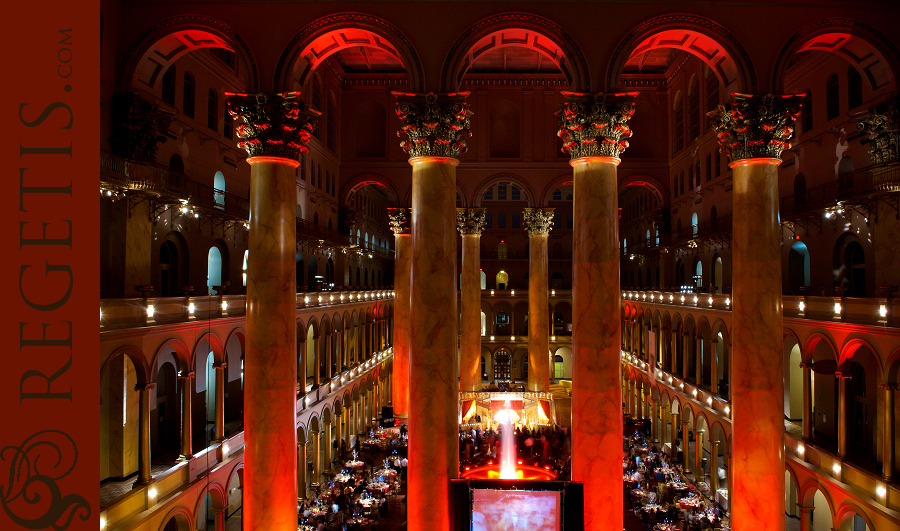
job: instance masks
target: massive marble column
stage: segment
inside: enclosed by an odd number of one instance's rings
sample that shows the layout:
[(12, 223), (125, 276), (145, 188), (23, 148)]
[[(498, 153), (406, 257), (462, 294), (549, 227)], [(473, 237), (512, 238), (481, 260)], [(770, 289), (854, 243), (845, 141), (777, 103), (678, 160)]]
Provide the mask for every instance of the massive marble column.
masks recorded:
[(243, 526), (246, 531), (295, 531), (297, 526), (296, 429), (296, 287), (295, 270), (296, 240), (296, 169), (318, 113), (299, 100), (299, 92), (278, 94), (258, 94), (248, 95), (227, 93), (229, 112), (239, 120), (235, 131), (241, 140), (238, 146), (248, 151), (247, 161), (250, 165), (250, 217), (246, 306), (246, 338), (244, 412), (245, 420)]
[(895, 433), (894, 424), (895, 420), (894, 401), (894, 391), (898, 388), (896, 384), (880, 382), (879, 385), (883, 392), (883, 427), (882, 452), (883, 464), (882, 477), (886, 482), (890, 482), (893, 478), (894, 474), (894, 457)]
[(619, 529), (623, 527), (623, 483), (620, 464), (622, 447), (623, 420), (621, 401), (622, 369), (620, 361), (621, 322), (619, 270), (617, 166), (631, 132), (626, 123), (634, 112), (634, 95), (581, 94), (567, 93), (559, 114), (563, 151), (569, 153), (573, 169), (574, 193), (573, 307), (572, 480), (584, 482), (585, 529)]
[(394, 284), (393, 354), (392, 372), (394, 383), (392, 394), (393, 415), (398, 418), (407, 418), (409, 413), (409, 336), (410, 288), (411, 232), (409, 209), (401, 208), (390, 208), (389, 213), (390, 224), (395, 237)]
[(550, 363), (549, 358), (549, 332), (550, 326), (549, 307), (548, 240), (548, 236), (552, 227), (553, 209), (526, 208), (523, 214), (523, 221), (529, 236), (529, 289), (528, 342), (529, 358), (528, 391), (549, 392)]
[(224, 395), (226, 362), (212, 364), (215, 371), (215, 393), (214, 400), (215, 400), (214, 439), (210, 442), (219, 443), (224, 440)]
[(329, 473), (332, 469), (332, 429), (331, 422), (324, 423), (324, 470)]
[(709, 113), (723, 153), (727, 155), (733, 172), (733, 345), (731, 386), (734, 466), (729, 472), (733, 480), (730, 503), (733, 531), (785, 530), (784, 478), (783, 369), (780, 361), (783, 346), (781, 229), (779, 221), (778, 167), (782, 150), (788, 148), (794, 121), (799, 112), (800, 97), (751, 96), (735, 94), (733, 103)]
[(691, 468), (691, 464), (689, 442), (690, 422), (687, 418), (682, 418), (682, 458), (683, 472), (686, 474), (692, 472)]
[(412, 170), (412, 236), (411, 307), (416, 309), (410, 316), (410, 400), (408, 466), (408, 530), (413, 531), (450, 531), (449, 480), (458, 476), (458, 394), (456, 252), (456, 169), (459, 154), (465, 150), (465, 141), (469, 134), (469, 113), (465, 100), (468, 93), (446, 95), (393, 93), (397, 99), (396, 111), (402, 125), (400, 132), (409, 138), (400, 145), (408, 155)]
[(307, 463), (306, 446), (306, 442), (300, 442), (297, 447), (297, 463), (298, 495), (298, 500), (301, 501), (305, 499), (307, 494), (306, 479)]
[(155, 387), (155, 383), (148, 383), (135, 385), (135, 390), (139, 392), (138, 440), (138, 477), (134, 485), (134, 489), (148, 485), (152, 481), (151, 471), (151, 447), (150, 414), (150, 391)]
[(195, 374), (193, 371), (179, 375), (178, 379), (181, 381), (182, 415), (181, 452), (178, 460), (187, 461), (193, 458), (192, 443), (192, 436), (191, 381)]
[(838, 448), (837, 453), (838, 457), (845, 458), (848, 454), (849, 438), (848, 431), (850, 419), (849, 418), (849, 393), (850, 395), (849, 386), (851, 382), (851, 374), (836, 371), (835, 376), (838, 380), (838, 409), (837, 414)]
[(458, 208), (457, 213), (457, 227), (462, 239), (462, 266), (460, 292), (461, 309), (460, 322), (460, 391), (477, 391), (481, 389), (481, 300), (480, 259), (480, 237), (485, 225), (486, 209), (466, 209)]

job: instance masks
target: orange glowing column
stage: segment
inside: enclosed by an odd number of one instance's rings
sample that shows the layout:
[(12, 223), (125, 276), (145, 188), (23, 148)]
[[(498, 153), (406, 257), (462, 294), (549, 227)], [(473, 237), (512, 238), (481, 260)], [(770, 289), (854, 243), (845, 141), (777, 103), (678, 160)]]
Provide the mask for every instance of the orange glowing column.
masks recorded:
[(573, 169), (574, 195), (573, 309), (572, 480), (584, 482), (585, 529), (621, 529), (623, 525), (623, 484), (621, 464), (623, 423), (622, 411), (621, 320), (617, 318), (620, 312), (617, 182), (617, 165), (631, 133), (626, 123), (633, 113), (633, 95), (580, 94), (564, 93), (566, 100), (559, 112), (563, 150), (570, 154)]
[(409, 331), (411, 238), (409, 210), (402, 208), (391, 208), (389, 212), (390, 224), (395, 236), (394, 285), (393, 352), (393, 365), (392, 404), (395, 417), (406, 418), (409, 412)]
[(485, 224), (485, 209), (457, 209), (457, 227), (462, 237), (462, 266), (460, 292), (461, 305), (460, 326), (460, 391), (477, 391), (481, 389), (481, 323), (480, 236)]
[(784, 473), (783, 374), (782, 363), (772, 363), (773, 356), (781, 356), (783, 335), (782, 302), (781, 231), (778, 216), (778, 168), (781, 151), (789, 145), (793, 122), (799, 111), (799, 97), (750, 96), (734, 94), (734, 103), (710, 113), (723, 152), (729, 156), (734, 181), (733, 276), (733, 345), (732, 390), (733, 460), (731, 501), (733, 531), (784, 530)]
[(550, 371), (549, 336), (550, 323), (549, 318), (548, 240), (548, 236), (552, 227), (553, 209), (535, 209), (529, 208), (524, 211), (523, 220), (529, 235), (529, 284), (528, 361), (529, 365), (528, 380), (528, 391), (548, 392)]
[(243, 526), (246, 531), (296, 531), (298, 490), (297, 473), (296, 399), (296, 283), (295, 279), (296, 229), (296, 190), (295, 173), (300, 152), (304, 150), (317, 112), (310, 110), (298, 99), (299, 93), (246, 95), (227, 94), (229, 111), (240, 120), (236, 130), (241, 141), (238, 146), (248, 151), (251, 168), (249, 250), (246, 307), (246, 352), (244, 370), (244, 416), (245, 420)]
[(439, 96), (435, 94), (417, 95), (394, 93), (397, 99), (396, 111), (402, 125), (401, 133), (409, 137), (400, 144), (409, 155), (412, 168), (412, 241), (410, 337), (408, 488), (407, 509), (409, 531), (450, 531), (449, 480), (458, 476), (458, 366), (457, 355), (458, 327), (456, 276), (456, 167), (459, 155), (465, 148), (469, 119), (464, 93)]

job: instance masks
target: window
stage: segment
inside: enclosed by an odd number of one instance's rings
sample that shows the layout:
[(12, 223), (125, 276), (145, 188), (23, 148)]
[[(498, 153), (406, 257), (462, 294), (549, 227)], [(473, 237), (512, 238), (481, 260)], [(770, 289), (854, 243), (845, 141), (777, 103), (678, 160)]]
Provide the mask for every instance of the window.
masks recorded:
[(840, 91), (838, 78), (837, 74), (832, 74), (829, 78), (826, 85), (826, 112), (827, 120), (831, 120), (838, 117), (840, 113), (839, 94)]
[(183, 86), (183, 113), (190, 118), (194, 118), (195, 114), (195, 85), (193, 76), (189, 73), (186, 72), (184, 77)]
[(554, 377), (558, 379), (564, 378), (564, 361), (563, 357), (559, 355), (554, 355)]
[(492, 217), (490, 212), (486, 212), (485, 215), (485, 227), (487, 228), (491, 228), (492, 226)]
[(673, 130), (674, 152), (677, 153), (684, 147), (684, 119), (682, 105), (682, 96), (680, 92), (676, 95), (673, 107)]
[(553, 216), (553, 227), (557, 229), (561, 228), (560, 227), (560, 214), (556, 211)]
[(802, 128), (803, 132), (808, 132), (812, 130), (813, 126), (813, 111), (811, 91), (807, 90), (801, 101), (801, 108)]
[(217, 103), (217, 96), (216, 92), (211, 88), (208, 93), (208, 108), (207, 123), (208, 127), (214, 131), (217, 131), (217, 120), (218, 116)]
[(696, 76), (691, 79), (689, 94), (689, 122), (688, 120), (690, 133), (688, 137), (692, 140), (700, 137), (700, 98), (699, 83)]
[(507, 198), (507, 185), (505, 184), (501, 184), (496, 188), (498, 188), (497, 199), (500, 200), (506, 200)]
[(493, 200), (493, 186), (486, 190), (483, 196), (483, 200)]
[(215, 207), (219, 209), (223, 209), (225, 205), (225, 179), (224, 175), (221, 171), (217, 171), (214, 176), (213, 195)]
[(862, 83), (862, 77), (858, 70), (854, 66), (850, 65), (848, 68), (848, 105), (850, 109), (857, 107), (862, 104), (863, 100)]
[(512, 228), (519, 228), (520, 226), (520, 216), (518, 212), (516, 212), (512, 214)]
[(162, 100), (168, 104), (175, 105), (175, 90), (176, 85), (175, 76), (175, 66), (170, 66), (163, 75), (162, 82)]
[(563, 200), (562, 199), (562, 193), (561, 189), (556, 189), (555, 191), (554, 189), (552, 196), (552, 200), (557, 201)]
[(226, 104), (224, 108), (223, 125), (223, 135), (228, 139), (232, 139), (233, 125), (233, 119)]
[(516, 201), (521, 200), (521, 189), (514, 185), (511, 186), (512, 200)]
[(506, 213), (501, 211), (498, 215), (498, 228), (506, 228)]
[(698, 235), (699, 228), (698, 217), (697, 213), (693, 213), (691, 217), (692, 231), (692, 236), (695, 237)]

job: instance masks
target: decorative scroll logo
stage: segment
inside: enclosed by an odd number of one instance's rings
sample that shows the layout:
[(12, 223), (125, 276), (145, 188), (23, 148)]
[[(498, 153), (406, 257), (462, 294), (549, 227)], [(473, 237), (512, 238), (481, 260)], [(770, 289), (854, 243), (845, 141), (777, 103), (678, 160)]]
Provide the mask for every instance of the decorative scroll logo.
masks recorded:
[(20, 527), (30, 529), (43, 529), (51, 527), (58, 531), (68, 528), (76, 514), (82, 521), (87, 521), (91, 514), (90, 504), (82, 496), (74, 494), (63, 495), (57, 482), (72, 472), (77, 461), (77, 450), (74, 440), (68, 435), (58, 430), (45, 430), (33, 434), (19, 446), (7, 446), (0, 450), (0, 462), (9, 465), (8, 481), (0, 486), (0, 503), (8, 516)]

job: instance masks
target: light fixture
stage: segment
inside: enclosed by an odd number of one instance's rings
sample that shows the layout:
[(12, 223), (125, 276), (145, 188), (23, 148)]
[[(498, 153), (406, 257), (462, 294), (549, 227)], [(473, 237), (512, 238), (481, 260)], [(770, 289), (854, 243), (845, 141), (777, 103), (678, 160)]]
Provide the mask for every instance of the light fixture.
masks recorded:
[(876, 494), (881, 498), (885, 497), (886, 493), (887, 492), (885, 487), (880, 485), (876, 487)]
[(227, 456), (229, 449), (228, 445), (227, 444), (223, 444), (222, 449), (223, 447), (223, 457)]
[(680, 300), (681, 303), (684, 303), (685, 301), (685, 296), (683, 295), (681, 295)]
[(730, 414), (730, 406), (726, 405), (724, 409), (725, 414), (728, 415)]
[(674, 301), (674, 295), (670, 294), (669, 301), (672, 302)]
[(189, 314), (193, 314), (195, 310), (195, 306), (193, 302), (190, 302), (188, 306), (188, 310)]
[(309, 303), (309, 298), (310, 297), (306, 296), (304, 298), (304, 303), (307, 304)]
[(834, 303), (834, 313), (836, 314), (840, 314), (841, 312), (841, 305), (839, 302), (835, 302), (837, 303)]
[(515, 295), (515, 291), (513, 290), (511, 290), (511, 296), (514, 296)]
[(802, 444), (798, 444), (797, 449), (797, 453), (801, 455), (802, 455), (805, 453), (805, 449), (803, 445)]
[(708, 302), (710, 306), (713, 304), (713, 298), (711, 295), (708, 299)]
[(804, 310), (805, 312), (805, 303), (802, 301), (800, 301), (799, 304), (799, 311), (803, 312)]
[(642, 295), (642, 300), (646, 300), (646, 293), (645, 293), (643, 294)]
[(227, 301), (224, 301), (223, 299), (221, 306), (222, 310), (225, 311), (227, 310), (228, 305)]
[(551, 290), (551, 295), (555, 295), (555, 290)]
[(492, 290), (490, 291), (490, 295), (494, 296), (492, 295), (494, 295), (494, 290)]
[(555, 336), (551, 336), (551, 341), (556, 341), (556, 336), (554, 335)]
[(100, 530), (105, 529), (106, 525), (106, 518), (102, 516), (100, 518)]
[(695, 295), (693, 298), (693, 303), (696, 305), (698, 301), (698, 297)]
[(886, 305), (881, 304), (879, 308), (879, 313), (880, 317), (885, 318), (887, 315), (887, 309)]
[(148, 492), (150, 498), (156, 498), (157, 494), (157, 492), (156, 488), (151, 488)]
[(836, 462), (832, 464), (832, 470), (835, 474), (839, 474), (841, 470), (841, 466), (840, 463)]
[(727, 305), (725, 306), (730, 306), (731, 300), (730, 298), (726, 298), (725, 304)]
[(510, 336), (510, 340), (513, 341), (515, 341), (515, 336)]
[(490, 336), (490, 340), (493, 341), (495, 340), (495, 336), (491, 335), (493, 336)]

